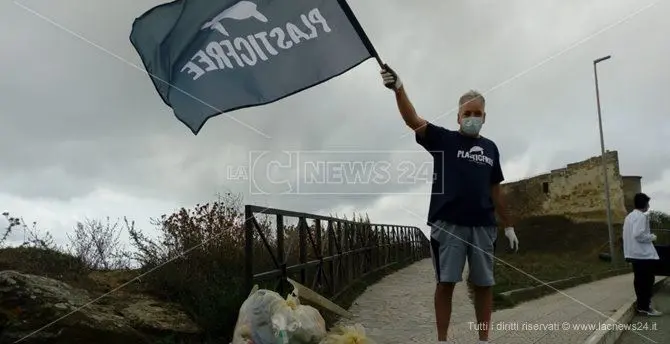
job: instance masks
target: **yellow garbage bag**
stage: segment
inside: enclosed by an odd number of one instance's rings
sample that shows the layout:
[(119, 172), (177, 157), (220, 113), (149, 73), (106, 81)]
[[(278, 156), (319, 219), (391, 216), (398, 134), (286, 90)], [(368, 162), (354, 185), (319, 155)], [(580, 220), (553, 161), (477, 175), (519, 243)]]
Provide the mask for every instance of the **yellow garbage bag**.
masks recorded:
[(344, 326), (340, 326), (335, 328), (330, 332), (326, 336), (319, 344), (376, 344), (372, 339), (367, 336), (364, 327), (360, 324), (354, 324), (356, 325)]

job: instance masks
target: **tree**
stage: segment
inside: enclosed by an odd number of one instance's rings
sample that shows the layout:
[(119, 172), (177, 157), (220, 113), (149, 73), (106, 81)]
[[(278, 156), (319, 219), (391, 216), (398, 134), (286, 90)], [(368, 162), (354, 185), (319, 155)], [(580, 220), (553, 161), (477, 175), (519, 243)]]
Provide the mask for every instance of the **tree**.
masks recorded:
[(77, 222), (72, 236), (68, 233), (69, 245), (69, 253), (82, 260), (89, 269), (100, 270), (108, 270), (125, 267), (127, 265), (124, 261), (120, 237), (122, 231), (118, 220), (112, 223), (108, 216), (105, 222), (98, 220), (86, 219), (82, 222)]
[(649, 214), (650, 220), (650, 226), (654, 229), (670, 229), (670, 214), (665, 213), (661, 211), (656, 211), (652, 210)]

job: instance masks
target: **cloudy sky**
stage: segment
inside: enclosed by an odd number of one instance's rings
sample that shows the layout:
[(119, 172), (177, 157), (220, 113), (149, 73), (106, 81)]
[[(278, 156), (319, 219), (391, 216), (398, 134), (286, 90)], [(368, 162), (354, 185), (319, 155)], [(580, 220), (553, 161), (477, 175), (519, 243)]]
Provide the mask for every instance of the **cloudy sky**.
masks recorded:
[[(146, 74), (134, 67), (142, 65), (128, 38), (133, 20), (162, 1), (152, 0), (25, 0), (18, 2), (0, 0), (0, 113), (3, 119), (0, 125), (0, 208), (38, 223), (62, 241), (77, 219), (128, 216), (148, 228), (147, 220), (177, 208), (213, 199), (216, 192), (230, 191), (244, 194), (246, 203), (321, 214), (366, 211), (375, 222), (423, 225), (427, 214), (429, 185), (415, 177), (413, 182), (370, 182), (355, 186), (294, 184), (296, 157), (314, 161), (352, 159), (358, 161), (389, 162), (398, 177), (403, 172), (422, 172), (429, 157), (416, 143), (396, 111), (393, 95), (382, 86), (377, 65), (372, 59), (340, 77), (274, 104), (235, 112), (211, 119), (195, 137), (162, 102)], [(488, 119), (483, 133), (497, 142), (503, 154), (505, 178), (515, 180), (596, 155), (600, 152), (592, 63), (592, 59), (611, 54), (614, 58), (599, 65), (606, 148), (619, 151), (622, 173), (643, 176), (643, 188), (653, 199), (653, 207), (670, 212), (670, 123), (665, 102), (670, 91), (670, 70), (667, 65), (670, 47), (667, 43), (669, 1), (640, 0), (444, 1), (369, 0), (350, 3), (383, 59), (399, 73), (420, 115), (444, 127), (456, 128), (454, 110), (459, 96), (470, 88), (486, 92)], [(235, 172), (245, 172), (251, 179), (235, 179)], [(273, 181), (286, 180), (291, 184), (269, 183), (266, 170)], [(656, 2), (656, 6), (629, 16)]]

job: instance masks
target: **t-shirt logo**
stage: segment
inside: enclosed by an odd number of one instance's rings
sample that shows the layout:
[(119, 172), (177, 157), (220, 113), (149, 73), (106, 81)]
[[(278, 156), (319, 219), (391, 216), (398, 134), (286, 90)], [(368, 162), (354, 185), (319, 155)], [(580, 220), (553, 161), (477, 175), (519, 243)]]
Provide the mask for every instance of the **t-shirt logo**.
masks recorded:
[(469, 151), (459, 150), (457, 153), (457, 158), (466, 159), (477, 164), (481, 165), (486, 164), (493, 167), (493, 159), (485, 155), (483, 147), (477, 146), (473, 146)]
[(478, 146), (475, 146), (470, 149), (469, 154), (478, 154), (483, 155), (484, 151), (482, 147)]

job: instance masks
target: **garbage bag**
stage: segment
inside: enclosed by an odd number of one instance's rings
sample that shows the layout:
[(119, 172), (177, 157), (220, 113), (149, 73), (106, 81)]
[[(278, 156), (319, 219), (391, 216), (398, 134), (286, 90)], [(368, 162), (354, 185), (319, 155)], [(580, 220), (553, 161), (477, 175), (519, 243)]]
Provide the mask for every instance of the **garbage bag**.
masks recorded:
[(293, 317), (292, 311), (284, 299), (277, 293), (269, 290), (259, 289), (256, 285), (249, 296), (243, 303), (240, 309), (231, 344), (289, 344), (288, 332), (295, 329), (298, 326)]
[(340, 326), (335, 328), (329, 333), (326, 336), (319, 344), (377, 344), (373, 340), (366, 335), (366, 332), (363, 326), (359, 324), (347, 326)]
[(318, 344), (327, 334), (325, 321), (324, 319), (317, 309), (307, 305), (302, 305), (299, 303), (299, 299), (292, 295), (287, 296), (287, 304), (292, 311), (292, 319), (299, 325), (288, 330), (291, 339), (291, 343), (308, 344)]
[(234, 332), (232, 344), (318, 344), (327, 334), (325, 322), (319, 311), (310, 306), (300, 304), (296, 291), (288, 295), (286, 299), (282, 298), (278, 293), (269, 290), (259, 289), (256, 285), (240, 308), (238, 318)]
[(300, 325), (295, 316), (295, 312), (294, 310), (285, 299), (281, 298), (281, 301), (271, 305), (271, 316), (270, 321), (272, 325), (273, 332), (276, 338), (274, 343), (285, 344), (293, 343), (292, 337), (294, 332), (298, 329)]

